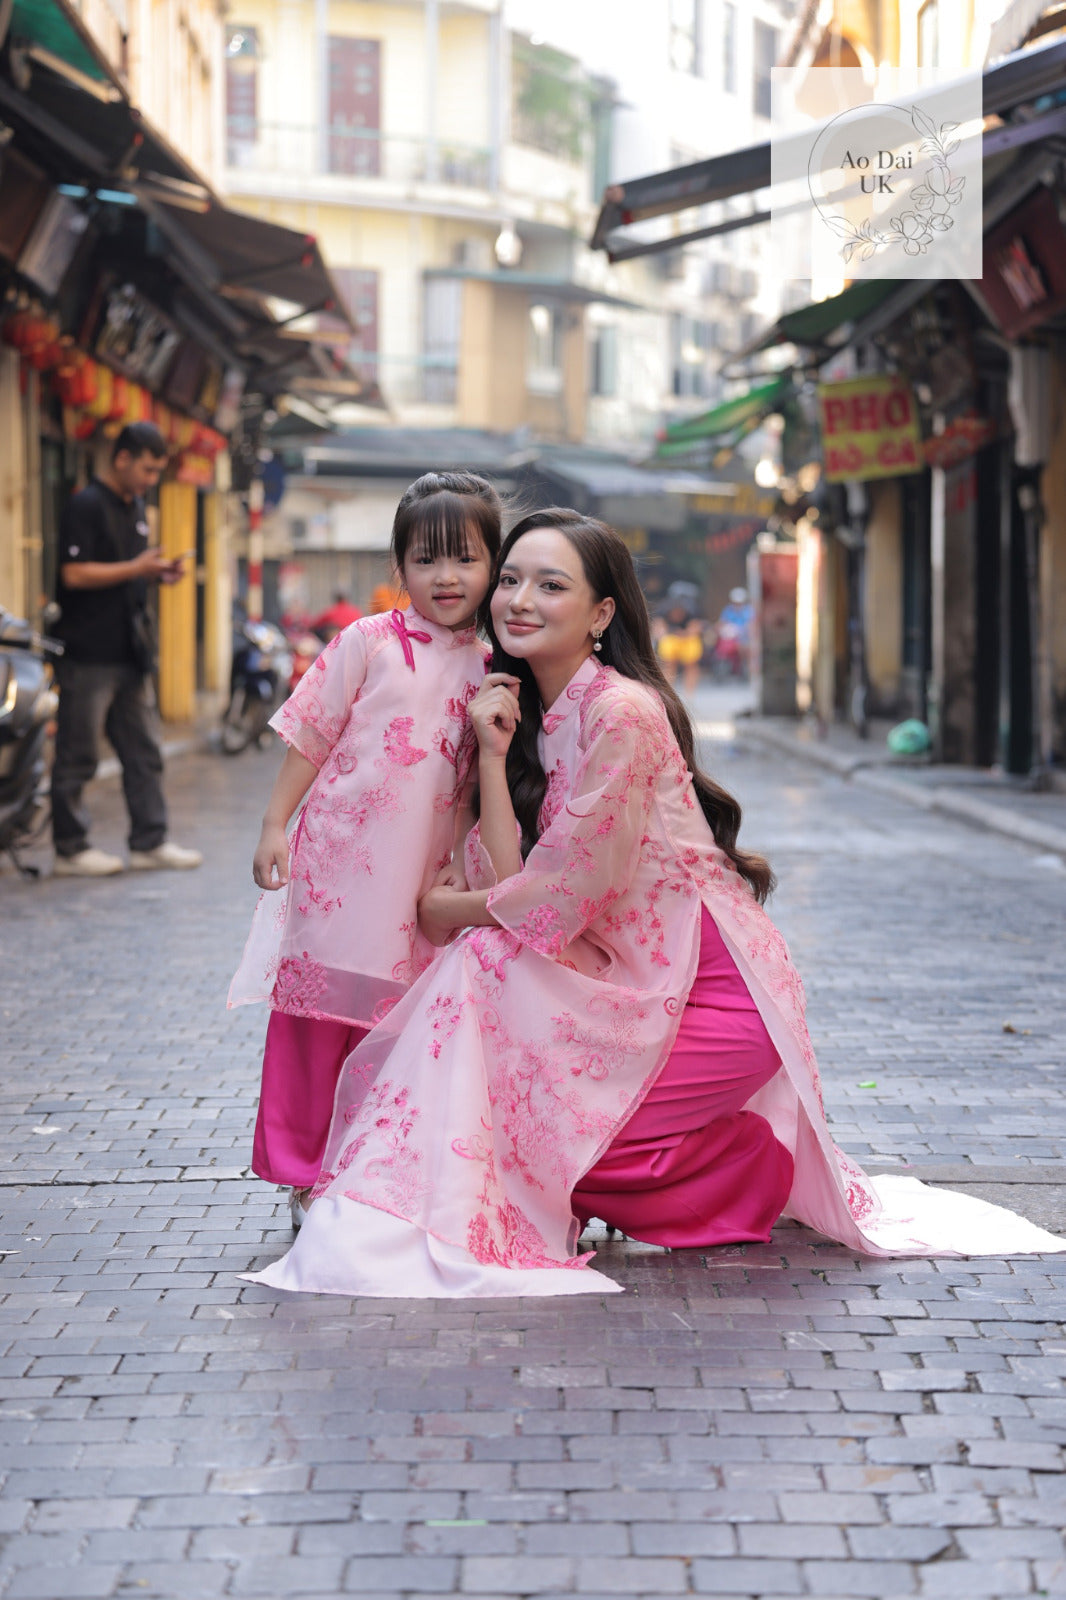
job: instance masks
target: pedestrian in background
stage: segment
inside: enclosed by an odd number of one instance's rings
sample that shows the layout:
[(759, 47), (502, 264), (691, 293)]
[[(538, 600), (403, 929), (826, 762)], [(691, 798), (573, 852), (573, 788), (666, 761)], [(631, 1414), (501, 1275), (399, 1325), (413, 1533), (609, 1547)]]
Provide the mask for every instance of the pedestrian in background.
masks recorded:
[(148, 600), (150, 584), (176, 584), (184, 574), (184, 557), (169, 560), (150, 544), (144, 496), (157, 486), (168, 460), (165, 438), (154, 425), (144, 422), (124, 427), (115, 440), (109, 466), (69, 500), (60, 523), (57, 597), (62, 616), (54, 631), (66, 648), (55, 672), (60, 693), (51, 794), (55, 876), (103, 877), (123, 871), (122, 858), (91, 846), (83, 790), (98, 766), (102, 736), (106, 735), (121, 763), (124, 795), (130, 819), (129, 864), (132, 869), (182, 869), (200, 866), (202, 855), (168, 840), (162, 757), (156, 734), (149, 686), (154, 664), (154, 634)]
[[(383, 1007), (398, 998), (432, 958), (433, 949), (417, 929), (417, 902), (451, 861), (457, 829), (463, 837), (471, 819), (462, 805), (475, 748), (466, 707), (483, 680), (488, 650), (476, 637), (476, 613), (487, 591), (500, 542), (503, 505), (490, 483), (471, 473), (430, 473), (417, 480), (402, 496), (393, 525), (391, 556), (409, 598), (409, 608), (356, 621), (332, 640), (270, 723), (290, 746), (268, 804), (253, 864), (254, 881), (265, 891), (288, 890), (280, 906), (265, 893), (257, 907), (244, 957), (230, 989), (230, 1006), (265, 999), (271, 1004), (251, 1165), (261, 1179), (291, 1187), (294, 1226), (302, 1222), (304, 1193), (319, 1175), (340, 1068)], [(285, 828), (307, 791), (311, 790), (290, 845)]]
[(656, 631), (656, 647), (665, 679), (671, 686), (676, 683), (680, 668), (683, 673), (683, 686), (690, 695), (698, 686), (704, 650), (704, 624), (698, 609), (698, 590), (694, 584), (679, 581), (670, 585)]
[(309, 624), (309, 630), (318, 635), (324, 643), (329, 643), (335, 635), (353, 622), (359, 620), (362, 613), (349, 599), (345, 591), (337, 591), (334, 595), (332, 604)]

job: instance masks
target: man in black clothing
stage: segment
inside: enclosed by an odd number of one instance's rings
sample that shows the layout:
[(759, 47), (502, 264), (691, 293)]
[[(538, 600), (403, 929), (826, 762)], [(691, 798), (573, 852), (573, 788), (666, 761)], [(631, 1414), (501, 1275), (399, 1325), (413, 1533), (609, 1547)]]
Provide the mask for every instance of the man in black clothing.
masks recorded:
[(57, 598), (63, 615), (56, 631), (66, 648), (56, 670), (60, 696), (51, 793), (56, 876), (100, 877), (123, 871), (122, 858), (89, 846), (89, 816), (82, 802), (82, 791), (97, 769), (101, 736), (105, 733), (121, 762), (125, 797), (130, 819), (130, 866), (136, 869), (198, 867), (202, 856), (167, 840), (167, 816), (162, 787), (163, 758), (152, 729), (146, 685), (154, 662), (147, 587), (152, 583), (176, 583), (183, 575), (183, 559), (169, 560), (149, 544), (143, 496), (156, 486), (166, 465), (168, 446), (155, 425), (139, 423), (125, 427), (116, 439), (109, 468), (71, 498), (61, 521)]

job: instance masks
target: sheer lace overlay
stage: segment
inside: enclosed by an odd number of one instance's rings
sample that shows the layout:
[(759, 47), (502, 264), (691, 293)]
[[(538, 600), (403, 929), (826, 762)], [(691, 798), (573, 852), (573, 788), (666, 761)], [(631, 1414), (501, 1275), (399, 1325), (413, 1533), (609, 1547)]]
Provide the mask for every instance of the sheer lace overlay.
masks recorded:
[(260, 896), (246, 949), (230, 991), (230, 1006), (265, 999), (279, 1012), (371, 1025), (378, 1006), (399, 996), (429, 963), (434, 951), (417, 930), (417, 902), (451, 852), (455, 807), (469, 779), (476, 747), (467, 709), (483, 677), (488, 651), (470, 629), (454, 634), (410, 611), (401, 635), (388, 614), (359, 620), (334, 638), (271, 721), (280, 736), (319, 768), (290, 841), (291, 879), (287, 889)]

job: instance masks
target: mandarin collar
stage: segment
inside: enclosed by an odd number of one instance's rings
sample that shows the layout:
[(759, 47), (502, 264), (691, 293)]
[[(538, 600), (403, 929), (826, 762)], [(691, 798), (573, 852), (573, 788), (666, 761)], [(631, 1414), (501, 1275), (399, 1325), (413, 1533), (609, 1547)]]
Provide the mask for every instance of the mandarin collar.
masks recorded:
[(577, 670), (565, 688), (542, 717), (542, 728), (545, 735), (551, 735), (576, 711), (589, 687), (605, 669), (594, 655), (590, 654)]
[(433, 639), (443, 643), (450, 648), (468, 645), (475, 640), (477, 631), (476, 623), (454, 632), (447, 627), (423, 616), (411, 602), (404, 613), (408, 629), (415, 629), (429, 632)]

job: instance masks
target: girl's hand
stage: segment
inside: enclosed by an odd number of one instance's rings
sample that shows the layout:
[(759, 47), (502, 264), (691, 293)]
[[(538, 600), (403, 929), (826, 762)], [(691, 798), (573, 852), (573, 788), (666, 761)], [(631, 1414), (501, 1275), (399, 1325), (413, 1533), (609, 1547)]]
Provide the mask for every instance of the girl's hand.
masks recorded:
[(506, 756), (521, 715), (518, 699), (519, 680), (508, 674), (488, 674), (469, 706), (469, 714), (478, 739), (480, 758), (502, 758)]
[(289, 845), (285, 830), (280, 824), (264, 822), (258, 844), (253, 857), (253, 877), (256, 884), (261, 890), (278, 890), (289, 882)]
[(447, 887), (460, 891), (466, 891), (468, 887), (464, 871), (460, 864), (453, 862), (440, 869), (434, 879), (433, 887)]
[(419, 925), (423, 934), (432, 945), (439, 947), (448, 943), (462, 922), (456, 906), (456, 889), (442, 884), (437, 884), (430, 888), (420, 901), (418, 908)]

